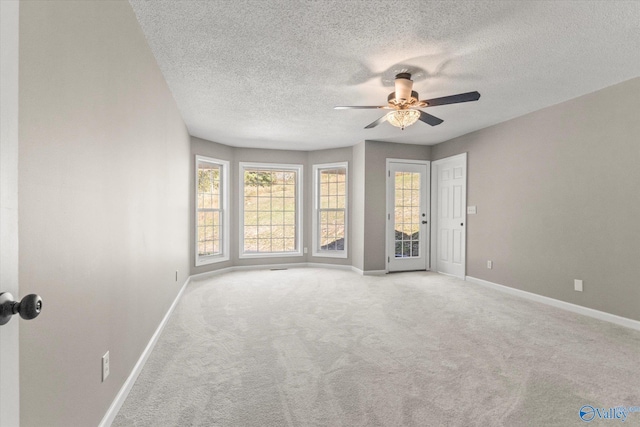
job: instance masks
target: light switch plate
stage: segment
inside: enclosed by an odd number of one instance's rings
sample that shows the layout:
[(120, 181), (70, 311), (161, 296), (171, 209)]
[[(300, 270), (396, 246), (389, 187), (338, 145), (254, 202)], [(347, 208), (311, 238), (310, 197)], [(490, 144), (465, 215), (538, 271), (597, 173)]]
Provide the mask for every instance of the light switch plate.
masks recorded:
[(467, 214), (476, 214), (477, 212), (477, 207), (475, 206), (468, 206), (467, 209)]

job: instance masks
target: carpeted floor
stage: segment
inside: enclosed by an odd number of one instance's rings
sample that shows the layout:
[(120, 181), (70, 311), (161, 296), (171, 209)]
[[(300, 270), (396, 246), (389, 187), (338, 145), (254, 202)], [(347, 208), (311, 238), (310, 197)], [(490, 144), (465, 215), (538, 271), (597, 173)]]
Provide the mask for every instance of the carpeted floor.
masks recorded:
[[(578, 412), (585, 404), (600, 409), (640, 406), (640, 332), (518, 298), (460, 280), (428, 272), (400, 273), (377, 277), (330, 269), (300, 269), (235, 272), (190, 284), (115, 421), (114, 426), (556, 426), (585, 425)], [(628, 413), (624, 425), (640, 425), (640, 412)], [(620, 420), (595, 418), (589, 425), (619, 425)]]

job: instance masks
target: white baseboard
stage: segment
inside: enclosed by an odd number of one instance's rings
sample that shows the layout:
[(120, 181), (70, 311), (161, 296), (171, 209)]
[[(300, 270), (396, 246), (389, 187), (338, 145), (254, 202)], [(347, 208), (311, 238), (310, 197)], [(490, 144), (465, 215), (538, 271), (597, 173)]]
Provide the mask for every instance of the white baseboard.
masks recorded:
[(352, 271), (352, 267), (350, 265), (336, 264), (316, 263), (308, 262), (307, 264), (306, 262), (306, 267), (311, 268), (324, 268), (342, 270), (348, 271)]
[(356, 273), (360, 275), (364, 275), (364, 274), (363, 270), (360, 269), (354, 266), (351, 266), (351, 270)]
[(116, 396), (99, 425), (99, 427), (109, 427), (113, 422), (145, 364), (157, 342), (162, 332), (184, 292), (191, 280), (190, 276), (181, 288), (167, 312), (154, 333), (133, 369)]
[(368, 276), (380, 276), (388, 274), (387, 270), (365, 270), (363, 273), (363, 275)]
[(190, 277), (192, 281), (206, 279), (218, 275), (230, 272), (237, 271), (262, 270), (279, 269), (308, 268), (326, 268), (343, 270), (354, 271), (358, 272), (362, 274), (361, 270), (354, 270), (350, 265), (318, 263), (310, 263), (305, 262), (301, 263), (271, 264), (256, 265), (236, 266), (228, 267), (217, 270), (196, 274)]
[(604, 312), (544, 296), (513, 288), (470, 276), (466, 276), (465, 280), (470, 282), (506, 293), (562, 309), (601, 320), (609, 322), (632, 329), (640, 331), (640, 321), (635, 320)]
[(368, 270), (364, 271), (354, 266), (350, 266), (350, 270), (351, 270), (361, 275), (366, 276), (379, 276), (388, 274), (388, 270)]

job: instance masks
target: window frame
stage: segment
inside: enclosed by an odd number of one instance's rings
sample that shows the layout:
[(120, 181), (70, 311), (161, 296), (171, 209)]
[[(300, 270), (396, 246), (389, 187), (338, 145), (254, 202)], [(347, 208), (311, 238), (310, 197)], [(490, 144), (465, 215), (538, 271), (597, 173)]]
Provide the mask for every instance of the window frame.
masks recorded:
[[(195, 156), (194, 187), (194, 250), (195, 266), (202, 266), (230, 260), (230, 248), (229, 199), (229, 187), (230, 165), (229, 161), (198, 155)], [(220, 177), (220, 208), (219, 208), (222, 233), (221, 238), (221, 253), (212, 255), (200, 256), (198, 245), (198, 215), (201, 210), (198, 206), (198, 167), (200, 163), (207, 163), (219, 166), (221, 170)]]
[[(312, 222), (313, 229), (312, 246), (312, 256), (316, 257), (339, 258), (348, 258), (348, 236), (349, 228), (348, 224), (349, 218), (349, 174), (348, 161), (332, 163), (316, 164), (313, 165), (313, 207), (314, 212)], [(320, 207), (320, 174), (322, 170), (331, 169), (337, 169), (340, 168), (345, 168), (345, 184), (344, 231), (344, 244), (342, 250), (322, 250), (320, 247), (321, 240), (320, 233), (319, 218), (322, 211)]]
[[(239, 162), (239, 189), (238, 193), (239, 219), (239, 228), (238, 251), (240, 259), (286, 257), (292, 257), (303, 256), (303, 231), (304, 227), (303, 220), (303, 164), (297, 164), (269, 163), (255, 162)], [(244, 225), (245, 214), (244, 210), (245, 192), (245, 185), (244, 178), (246, 169), (281, 170), (288, 170), (296, 172), (296, 233), (295, 241), (296, 247), (296, 252), (274, 252), (252, 253), (245, 253), (244, 248), (245, 244)]]

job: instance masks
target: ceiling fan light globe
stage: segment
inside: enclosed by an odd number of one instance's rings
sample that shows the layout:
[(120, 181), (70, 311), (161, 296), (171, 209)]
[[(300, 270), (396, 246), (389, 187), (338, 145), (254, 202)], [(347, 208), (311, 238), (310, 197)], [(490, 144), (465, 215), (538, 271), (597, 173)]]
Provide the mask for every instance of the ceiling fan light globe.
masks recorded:
[(417, 122), (420, 116), (420, 112), (416, 110), (409, 109), (407, 110), (399, 110), (388, 113), (386, 117), (387, 121), (394, 126), (403, 129)]

